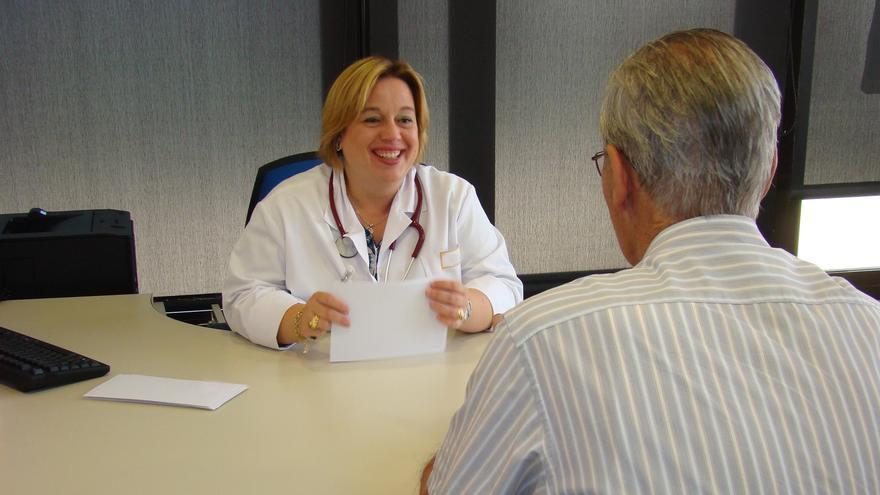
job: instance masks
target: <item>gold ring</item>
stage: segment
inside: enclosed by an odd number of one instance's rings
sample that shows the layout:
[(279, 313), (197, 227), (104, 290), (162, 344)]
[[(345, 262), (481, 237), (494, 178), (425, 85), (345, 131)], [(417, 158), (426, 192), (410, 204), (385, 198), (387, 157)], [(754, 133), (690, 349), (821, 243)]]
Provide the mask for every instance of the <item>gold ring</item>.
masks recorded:
[(317, 329), (320, 319), (320, 318), (316, 313), (310, 321), (309, 321), (308, 325), (310, 329), (315, 330)]
[(458, 308), (457, 313), (457, 319), (461, 321), (461, 320), (465, 320), (466, 316), (465, 309), (461, 308)]

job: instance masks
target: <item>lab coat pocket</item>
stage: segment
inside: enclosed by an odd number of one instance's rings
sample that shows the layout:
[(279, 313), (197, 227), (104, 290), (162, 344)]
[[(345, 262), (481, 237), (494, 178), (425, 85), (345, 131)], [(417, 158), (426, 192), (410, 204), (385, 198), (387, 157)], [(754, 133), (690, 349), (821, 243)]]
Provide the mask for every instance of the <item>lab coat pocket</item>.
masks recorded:
[(439, 266), (439, 277), (443, 278), (447, 278), (461, 281), (461, 251), (459, 246), (455, 246), (450, 249), (444, 251), (440, 251), (436, 256), (436, 262)]
[(460, 248), (457, 246), (451, 250), (440, 252), (440, 261), (441, 269), (445, 270), (456, 267), (460, 266), (461, 262), (461, 253)]

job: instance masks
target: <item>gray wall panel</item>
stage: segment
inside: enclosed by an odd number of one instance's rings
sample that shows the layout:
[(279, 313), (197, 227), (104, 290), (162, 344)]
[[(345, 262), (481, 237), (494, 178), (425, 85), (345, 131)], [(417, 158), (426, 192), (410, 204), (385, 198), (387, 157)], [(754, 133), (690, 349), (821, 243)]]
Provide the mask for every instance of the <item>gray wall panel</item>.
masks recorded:
[(804, 184), (842, 183), (868, 181), (880, 181), (880, 94), (864, 94), (861, 89), (868, 35), (872, 18), (875, 0), (853, 0), (846, 3), (846, 7), (833, 2), (818, 2), (815, 49)]
[(410, 63), (424, 78), (430, 114), (429, 143), (425, 159), (426, 162), (442, 170), (448, 170), (448, 76), (449, 72), (448, 55), (449, 42), (448, 35), (448, 2), (444, 0), (414, 0), (398, 2), (399, 57)]
[(623, 267), (627, 263), (619, 252), (602, 196), (600, 179), (589, 157), (603, 146), (598, 133), (598, 115), (603, 87), (611, 70), (638, 46), (667, 32), (690, 27), (713, 27), (732, 33), (735, 3), (723, 0), (693, 2), (688, 0), (588, 2), (561, 0), (537, 2), (519, 0), (498, 2), (497, 20), (496, 169), (496, 224), (507, 238), (515, 267), (521, 274)]
[(231, 247), (241, 230), (257, 167), (283, 155), (315, 149), (319, 132), (321, 99), (318, 1), (272, 1), (241, 2), (149, 0), (140, 2), (99, 0), (66, 2), (36, 1), (0, 3), (0, 143), (0, 212), (22, 212), (36, 205), (51, 210), (111, 208), (131, 211), (135, 226), (141, 292), (176, 294), (219, 291)]

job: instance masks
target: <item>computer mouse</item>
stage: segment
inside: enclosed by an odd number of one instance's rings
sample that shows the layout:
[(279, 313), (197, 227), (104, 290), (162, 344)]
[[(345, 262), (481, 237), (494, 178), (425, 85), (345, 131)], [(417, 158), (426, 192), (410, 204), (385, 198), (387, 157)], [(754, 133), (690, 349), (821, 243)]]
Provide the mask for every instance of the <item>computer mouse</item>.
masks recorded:
[(31, 218), (43, 218), (47, 217), (48, 213), (44, 210), (42, 208), (34, 207), (36, 208), (31, 208), (28, 213), (28, 217)]

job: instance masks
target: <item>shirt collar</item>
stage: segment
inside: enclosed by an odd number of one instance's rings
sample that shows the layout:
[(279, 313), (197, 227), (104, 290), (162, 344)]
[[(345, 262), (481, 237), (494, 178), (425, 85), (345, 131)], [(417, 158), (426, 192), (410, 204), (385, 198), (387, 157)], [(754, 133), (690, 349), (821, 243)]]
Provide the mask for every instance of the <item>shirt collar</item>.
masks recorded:
[(678, 222), (661, 231), (651, 242), (643, 258), (639, 263), (641, 265), (669, 252), (689, 248), (703, 244), (714, 244), (719, 246), (726, 244), (745, 244), (759, 246), (769, 246), (757, 227), (754, 219), (745, 216), (731, 215), (710, 215), (697, 217)]

